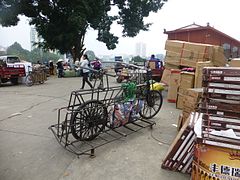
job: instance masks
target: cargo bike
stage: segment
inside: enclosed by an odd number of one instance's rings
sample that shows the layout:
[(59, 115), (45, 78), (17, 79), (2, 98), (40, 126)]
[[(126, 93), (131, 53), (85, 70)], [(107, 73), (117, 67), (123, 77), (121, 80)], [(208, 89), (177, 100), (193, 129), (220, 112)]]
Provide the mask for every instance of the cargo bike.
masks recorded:
[(25, 79), (25, 82), (26, 86), (30, 87), (31, 86), (37, 83), (42, 84), (47, 80), (47, 75), (43, 66), (34, 66), (32, 67), (28, 66), (28, 72), (29, 72)]
[[(119, 86), (109, 86), (109, 79), (116, 76), (107, 73), (104, 71), (97, 71), (94, 73), (99, 73), (100, 80), (95, 79), (94, 88), (87, 90), (77, 90), (71, 92), (70, 99), (67, 107), (63, 107), (58, 110), (58, 119), (57, 124), (51, 125), (49, 128), (53, 133), (60, 145), (69, 151), (79, 156), (82, 155), (89, 155), (94, 158), (95, 149), (106, 144), (114, 141), (147, 127), (151, 128), (156, 123), (150, 119), (154, 117), (160, 110), (162, 105), (163, 99), (160, 91), (152, 90), (150, 89), (151, 75), (151, 71), (147, 70), (136, 75), (138, 78), (133, 81), (128, 82)], [(141, 69), (139, 66), (134, 67)]]

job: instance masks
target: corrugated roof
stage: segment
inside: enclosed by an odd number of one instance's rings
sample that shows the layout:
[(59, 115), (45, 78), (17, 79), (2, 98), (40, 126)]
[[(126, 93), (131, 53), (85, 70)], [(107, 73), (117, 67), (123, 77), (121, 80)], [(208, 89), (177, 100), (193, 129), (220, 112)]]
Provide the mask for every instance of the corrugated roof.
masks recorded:
[(191, 31), (204, 30), (208, 29), (216, 32), (222, 35), (239, 43), (240, 46), (240, 41), (222, 32), (218, 30), (213, 27), (212, 28), (209, 24), (206, 26), (201, 26), (194, 23), (174, 30), (168, 31), (164, 31), (165, 34), (169, 34), (181, 32)]

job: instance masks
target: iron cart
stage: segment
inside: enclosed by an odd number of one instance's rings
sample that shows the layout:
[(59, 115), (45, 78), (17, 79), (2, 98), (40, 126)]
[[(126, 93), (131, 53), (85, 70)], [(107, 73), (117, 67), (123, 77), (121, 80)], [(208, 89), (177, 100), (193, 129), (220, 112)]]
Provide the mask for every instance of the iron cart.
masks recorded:
[[(151, 128), (156, 123), (149, 119), (153, 118), (158, 113), (161, 108), (163, 100), (161, 92), (153, 90), (150, 90), (151, 72), (147, 70), (144, 74), (143, 71), (139, 71), (135, 76), (136, 77), (133, 82), (128, 82), (119, 86), (109, 86), (109, 78), (114, 75), (109, 74), (104, 71), (95, 71), (95, 73), (99, 73), (100, 78), (95, 80), (93, 89), (72, 91), (70, 97), (69, 103), (67, 107), (63, 107), (58, 110), (58, 117), (57, 124), (51, 125), (49, 128), (53, 133), (60, 145), (69, 151), (77, 155), (89, 155), (93, 157), (95, 149), (106, 144), (119, 139), (147, 127)], [(141, 67), (135, 66), (135, 68), (141, 69)]]

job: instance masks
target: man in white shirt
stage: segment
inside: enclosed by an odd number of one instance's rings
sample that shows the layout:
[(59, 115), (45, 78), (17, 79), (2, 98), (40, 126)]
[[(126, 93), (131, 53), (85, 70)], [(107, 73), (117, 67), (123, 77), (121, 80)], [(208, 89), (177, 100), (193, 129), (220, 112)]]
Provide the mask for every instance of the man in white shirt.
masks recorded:
[(90, 87), (91, 88), (93, 88), (92, 84), (91, 84), (88, 79), (89, 71), (91, 70), (85, 68), (89, 68), (89, 64), (90, 64), (88, 57), (85, 53), (83, 56), (83, 58), (80, 62), (80, 67), (84, 68), (82, 69), (83, 71), (83, 77), (82, 88), (80, 89), (84, 89), (85, 83), (86, 81)]

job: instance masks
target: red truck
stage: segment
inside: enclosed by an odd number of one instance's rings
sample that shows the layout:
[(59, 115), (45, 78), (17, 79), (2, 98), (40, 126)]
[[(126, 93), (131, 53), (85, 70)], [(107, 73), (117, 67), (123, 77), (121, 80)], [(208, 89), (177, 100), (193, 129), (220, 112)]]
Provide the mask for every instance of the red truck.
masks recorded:
[(7, 63), (0, 59), (0, 85), (1, 87), (1, 83), (5, 83), (9, 81), (11, 81), (11, 83), (15, 85), (18, 84), (18, 79), (19, 77), (23, 77), (27, 74), (25, 74), (25, 69), (24, 65), (15, 64), (7, 65)]

